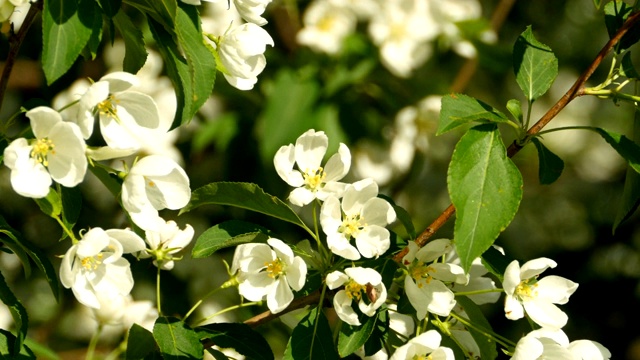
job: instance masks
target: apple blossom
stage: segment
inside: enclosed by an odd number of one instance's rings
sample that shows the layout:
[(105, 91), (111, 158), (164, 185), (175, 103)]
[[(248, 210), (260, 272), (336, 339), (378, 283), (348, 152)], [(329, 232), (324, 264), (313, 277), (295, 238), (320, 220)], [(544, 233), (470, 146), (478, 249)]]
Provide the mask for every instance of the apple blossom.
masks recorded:
[(439, 346), (442, 339), (441, 335), (436, 330), (430, 330), (411, 339), (405, 344), (397, 349), (393, 354), (390, 359), (391, 360), (422, 359), (454, 360), (455, 358), (453, 351), (449, 348)]
[(53, 180), (67, 187), (74, 187), (82, 181), (87, 169), (87, 160), (85, 156), (85, 144), (78, 128), (75, 124), (64, 122), (59, 113), (50, 108), (42, 106), (29, 111), (25, 114), (31, 120), (31, 127), (36, 138), (30, 144), (25, 138), (19, 138), (13, 141), (4, 151), (4, 162), (11, 170), (11, 185), (17, 193), (25, 197), (40, 198), (45, 197), (49, 192), (49, 188)]
[(152, 257), (154, 258), (153, 264), (163, 270), (171, 270), (174, 266), (174, 260), (178, 260), (182, 257), (175, 257), (174, 254), (180, 251), (192, 241), (194, 234), (193, 228), (187, 224), (183, 230), (180, 230), (177, 224), (173, 221), (157, 222), (157, 227), (147, 229), (145, 233), (145, 241), (150, 247), (139, 254), (141, 258)]
[(86, 232), (80, 241), (70, 247), (64, 256), (60, 268), (60, 278), (64, 287), (71, 288), (78, 301), (86, 306), (98, 309), (101, 307), (100, 298), (114, 296), (118, 294), (124, 296), (129, 294), (133, 286), (133, 279), (128, 261), (121, 256), (125, 253), (139, 252), (145, 248), (144, 241), (132, 231), (117, 229), (104, 230), (100, 228), (93, 228)]
[(566, 334), (561, 329), (554, 329), (542, 328), (530, 332), (519, 340), (511, 359), (520, 360), (555, 359), (588, 360), (606, 360), (611, 358), (611, 354), (608, 349), (596, 342), (588, 340), (577, 340), (570, 343)]
[(310, 4), (305, 11), (303, 19), (304, 27), (298, 32), (296, 36), (298, 43), (311, 47), (312, 49), (330, 54), (336, 54), (341, 50), (343, 41), (345, 37), (354, 32), (357, 24), (357, 18), (349, 9), (326, 1), (317, 1)]
[[(330, 196), (326, 199), (321, 208), (320, 221), (324, 232), (327, 236), (327, 244), (332, 252), (347, 259), (358, 260), (361, 255), (367, 258), (379, 257), (390, 248), (390, 232), (384, 227), (396, 220), (396, 214), (392, 206), (385, 200), (376, 197), (378, 193), (378, 185), (371, 179), (365, 179), (347, 186), (344, 192), (342, 202), (335, 196)], [(355, 239), (355, 247), (351, 243), (351, 239)]]
[(280, 240), (275, 238), (270, 238), (266, 244), (257, 243), (243, 244), (237, 247), (231, 269), (232, 273), (237, 271), (237, 279), (239, 283), (239, 292), (242, 296), (251, 301), (260, 301), (266, 296), (268, 309), (273, 313), (281, 312), (290, 304), (294, 297), (292, 290), (299, 291), (304, 285), (308, 268), (302, 258), (294, 255), (290, 247)]
[(339, 290), (334, 296), (333, 301), (334, 308), (338, 316), (342, 320), (350, 325), (358, 326), (361, 324), (356, 313), (352, 307), (352, 302), (357, 301), (359, 310), (365, 315), (370, 317), (374, 315), (379, 307), (386, 301), (387, 295), (386, 287), (382, 282), (382, 276), (372, 268), (352, 267), (344, 269), (344, 273), (338, 271), (334, 271), (328, 274), (326, 278), (326, 283), (329, 289), (333, 290), (344, 285), (344, 289)]
[(174, 211), (185, 206), (189, 201), (191, 194), (188, 177), (184, 170), (172, 159), (158, 155), (151, 155), (141, 159), (134, 164), (124, 179), (121, 196), (123, 206), (137, 225), (144, 230), (159, 228), (164, 220), (158, 216), (158, 211), (166, 208)]
[(261, 26), (265, 25), (267, 22), (261, 15), (263, 14), (267, 5), (273, 0), (233, 0), (237, 10), (243, 19), (251, 23)]
[(66, 110), (69, 114), (68, 119), (78, 124), (85, 139), (89, 138), (93, 131), (95, 114), (99, 115), (101, 135), (109, 146), (118, 149), (130, 149), (132, 153), (139, 149), (143, 139), (167, 132), (171, 124), (160, 120), (158, 108), (154, 100), (150, 96), (137, 91), (130, 90), (130, 88), (138, 85), (139, 81), (136, 75), (124, 72), (114, 72), (104, 76), (98, 81), (90, 85), (82, 95), (71, 95), (77, 98), (77, 102)]
[(409, 251), (403, 259), (403, 263), (407, 265), (408, 271), (404, 284), (406, 293), (410, 302), (417, 312), (418, 319), (424, 319), (428, 312), (447, 317), (456, 303), (453, 292), (444, 282), (454, 282), (460, 284), (467, 284), (468, 278), (461, 267), (455, 264), (436, 262), (436, 260), (452, 250), (451, 240), (445, 239), (437, 239), (430, 242), (420, 249), (415, 242), (409, 242)]
[(533, 321), (541, 326), (556, 329), (562, 328), (566, 324), (568, 319), (567, 315), (554, 304), (566, 304), (570, 297), (579, 285), (569, 280), (558, 276), (548, 276), (538, 281), (538, 276), (549, 267), (553, 268), (557, 265), (555, 261), (547, 258), (539, 258), (526, 262), (521, 268), (517, 260), (512, 261), (507, 267), (504, 274), (503, 287), (506, 294), (505, 305), (505, 314), (508, 319), (515, 320), (522, 318), (526, 312)]
[[(337, 153), (329, 159), (324, 167), (320, 166), (328, 147), (328, 138), (324, 132), (311, 129), (297, 138), (295, 146), (291, 144), (283, 146), (279, 149), (274, 158), (274, 166), (279, 176), (288, 184), (296, 188), (289, 194), (289, 201), (297, 206), (309, 205), (314, 199), (325, 200), (330, 194), (340, 198), (347, 184), (339, 182), (349, 171), (351, 160), (351, 155), (347, 146), (341, 143)], [(293, 168), (296, 163), (299, 170)]]
[(257, 81), (257, 77), (264, 69), (266, 65), (266, 59), (264, 54), (267, 45), (275, 46), (273, 40), (269, 34), (264, 29), (253, 23), (247, 23), (231, 28), (214, 42), (216, 61), (218, 69), (223, 73), (229, 84), (241, 90), (251, 90)]

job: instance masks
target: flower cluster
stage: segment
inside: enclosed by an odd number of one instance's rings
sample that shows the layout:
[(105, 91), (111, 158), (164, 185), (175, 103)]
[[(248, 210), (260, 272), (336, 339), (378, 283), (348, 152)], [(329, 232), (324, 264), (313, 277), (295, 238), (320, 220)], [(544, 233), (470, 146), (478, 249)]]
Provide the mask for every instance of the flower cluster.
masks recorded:
[(334, 55), (341, 51), (345, 39), (355, 31), (358, 21), (368, 21), (368, 33), (375, 45), (379, 47), (381, 62), (395, 76), (406, 78), (417, 68), (426, 62), (432, 55), (432, 44), (436, 39), (452, 48), (462, 56), (470, 57), (475, 56), (475, 49), (468, 40), (464, 40), (456, 23), (481, 18), (481, 6), (477, 0), (440, 0), (436, 1), (420, 0), (315, 0), (306, 8), (303, 18), (304, 27), (297, 35), (297, 42), (318, 51)]
[[(266, 30), (262, 28), (267, 22), (262, 16), (267, 6), (272, 0), (236, 0), (228, 2), (217, 2), (210, 4), (203, 15), (203, 31), (212, 45), (217, 67), (231, 86), (241, 90), (251, 90), (257, 82), (257, 76), (266, 68), (266, 59), (264, 55), (267, 45), (274, 46), (273, 40)], [(182, 0), (183, 2), (195, 5), (200, 5), (200, 0)], [(224, 11), (225, 15), (219, 16)]]

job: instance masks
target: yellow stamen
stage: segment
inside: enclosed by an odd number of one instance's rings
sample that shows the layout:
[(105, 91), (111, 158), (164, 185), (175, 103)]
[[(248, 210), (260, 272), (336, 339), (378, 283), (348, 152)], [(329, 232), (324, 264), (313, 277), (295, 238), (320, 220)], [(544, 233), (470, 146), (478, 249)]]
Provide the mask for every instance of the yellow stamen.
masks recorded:
[(364, 219), (362, 219), (359, 214), (352, 216), (348, 217), (343, 221), (341, 226), (339, 227), (338, 231), (344, 234), (348, 238), (354, 238), (358, 236), (359, 231), (363, 229), (365, 225), (360, 221)]
[(429, 284), (433, 278), (430, 274), (436, 271), (434, 268), (423, 263), (419, 261), (409, 269), (411, 277), (415, 280), (418, 287), (420, 288), (423, 286), (423, 282), (419, 280), (425, 279), (426, 284)]
[(303, 174), (304, 179), (306, 188), (312, 191), (316, 191), (321, 188), (325, 178), (327, 177), (322, 167), (317, 168), (319, 169), (309, 170), (305, 171)]
[(537, 294), (536, 287), (537, 289), (537, 282), (535, 278), (523, 280), (517, 286), (513, 294), (520, 300), (529, 299), (535, 297)]
[(86, 270), (93, 271), (97, 269), (100, 264), (102, 264), (103, 253), (100, 253), (92, 257), (87, 257), (82, 259), (81, 262), (82, 267), (86, 269)]
[(32, 149), (30, 154), (32, 158), (34, 158), (37, 162), (41, 163), (45, 166), (48, 166), (48, 153), (55, 154), (55, 145), (51, 140), (47, 138), (42, 138), (44, 139), (39, 139), (33, 144)]
[(353, 280), (350, 280), (345, 286), (345, 290), (347, 295), (350, 299), (358, 301), (361, 299), (363, 290), (364, 291), (366, 291), (366, 286), (360, 284)]
[(117, 101), (111, 94), (107, 98), (96, 106), (97, 110), (102, 114), (113, 117), (117, 119), (117, 109), (115, 105)]
[(265, 262), (266, 270), (267, 274), (270, 278), (275, 279), (284, 274), (285, 268), (285, 264), (278, 258), (276, 258), (276, 259), (270, 262)]

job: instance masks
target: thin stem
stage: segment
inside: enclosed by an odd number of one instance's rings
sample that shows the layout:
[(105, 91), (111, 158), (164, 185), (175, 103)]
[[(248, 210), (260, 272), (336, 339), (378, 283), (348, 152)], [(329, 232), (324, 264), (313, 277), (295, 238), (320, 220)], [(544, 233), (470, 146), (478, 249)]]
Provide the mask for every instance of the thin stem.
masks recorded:
[(66, 224), (61, 220), (59, 216), (55, 216), (54, 218), (59, 224), (63, 230), (69, 237), (72, 241), (72, 244), (76, 245), (79, 241), (71, 230), (67, 228)]
[[(636, 103), (640, 102), (640, 96), (633, 95), (624, 93), (618, 92), (618, 89), (603, 89), (587, 88), (582, 91), (581, 95), (591, 95), (596, 96), (600, 98), (609, 98), (623, 100), (632, 102)], [(622, 86), (626, 85), (626, 83), (623, 83)]]
[(551, 133), (559, 131), (572, 130), (592, 130), (592, 131), (596, 128), (589, 126), (569, 126), (565, 127), (560, 127), (546, 130), (542, 131), (534, 136), (538, 137)]
[(451, 311), (450, 316), (454, 318), (468, 328), (473, 330), (485, 336), (490, 339), (492, 339), (506, 348), (513, 348), (517, 345), (512, 341), (492, 331), (487, 330), (476, 326), (465, 318), (458, 315)]
[(13, 33), (13, 28), (9, 37), (9, 50), (0, 79), (0, 111), (1, 111), (9, 80), (12, 70), (18, 55), (19, 50), (31, 25), (42, 8), (42, 2), (39, 1), (32, 4), (31, 5), (22, 25), (17, 34)]
[(85, 358), (87, 360), (92, 360), (94, 357), (95, 349), (97, 345), (99, 338), (103, 328), (103, 324), (99, 324), (97, 329), (95, 333), (93, 334), (87, 349), (87, 352)]
[(461, 292), (457, 292), (456, 291), (455, 296), (466, 296), (483, 294), (497, 292), (503, 292), (504, 290), (500, 288), (496, 288), (494, 289), (484, 289), (471, 291)]
[(162, 315), (161, 304), (161, 289), (160, 282), (161, 276), (161, 271), (160, 267), (157, 268), (156, 287), (157, 307), (157, 308), (159, 315)]
[(524, 128), (525, 130), (529, 128), (530, 121), (531, 117), (533, 101), (532, 100), (528, 100), (528, 106)]
[(218, 291), (229, 288), (229, 287), (238, 285), (238, 281), (234, 276), (233, 278), (229, 280), (224, 283), (219, 287), (215, 289), (214, 289), (201, 298), (187, 313), (184, 317), (183, 320), (185, 320), (202, 304), (204, 300), (218, 292)]
[[(640, 21), (640, 12), (631, 15), (612, 38), (606, 43), (598, 54), (587, 68), (578, 78), (570, 89), (526, 132), (527, 136), (532, 136), (537, 134), (571, 101), (577, 97), (584, 94), (584, 85), (603, 61), (606, 56), (615, 46), (628, 31)], [(424, 246), (432, 235), (440, 229), (452, 216), (455, 212), (455, 207), (451, 204), (419, 235), (415, 241), (419, 247)], [(517, 140), (511, 144), (507, 150), (508, 157), (514, 157), (524, 146)], [(392, 257), (396, 262), (401, 263), (403, 258), (408, 251), (408, 246)]]
[(195, 323), (196, 325), (194, 326), (198, 326), (203, 324), (214, 317), (222, 314), (227, 312), (246, 307), (257, 305), (261, 305), (263, 301), (255, 301), (253, 302), (242, 303), (240, 304), (231, 306), (217, 312), (207, 317), (200, 320)]

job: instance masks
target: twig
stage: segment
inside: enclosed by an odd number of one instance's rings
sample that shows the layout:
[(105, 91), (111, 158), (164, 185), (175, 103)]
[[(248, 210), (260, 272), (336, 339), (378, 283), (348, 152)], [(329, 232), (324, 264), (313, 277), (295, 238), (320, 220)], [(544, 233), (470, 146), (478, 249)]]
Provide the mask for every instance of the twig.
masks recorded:
[[(583, 94), (584, 85), (599, 66), (605, 57), (616, 45), (628, 31), (640, 21), (640, 12), (632, 14), (618, 31), (604, 46), (592, 62), (587, 68), (578, 78), (571, 88), (526, 132), (529, 137), (538, 133), (571, 101), (577, 97)], [(430, 225), (417, 237), (416, 242), (420, 247), (424, 246), (430, 237), (446, 223), (456, 211), (453, 205), (449, 205), (434, 222)], [(507, 150), (507, 155), (511, 158), (521, 150), (522, 147), (517, 140), (511, 144)], [(408, 251), (407, 247), (393, 257), (394, 261), (401, 263), (402, 259)]]
[[(266, 311), (251, 318), (243, 322), (254, 328), (259, 326), (291, 311), (302, 308), (309, 305), (317, 304), (320, 299), (321, 295), (320, 289), (306, 296), (300, 298), (294, 299), (288, 307), (280, 313), (274, 314), (269, 311)], [(327, 289), (327, 295), (325, 298), (325, 304), (332, 296), (332, 291)]]
[(20, 48), (29, 29), (29, 28), (34, 21), (37, 15), (42, 9), (42, 2), (36, 2), (31, 4), (28, 12), (17, 34), (14, 33), (12, 27), (9, 38), (9, 50), (0, 79), (0, 111), (1, 111), (3, 102), (11, 73)]

